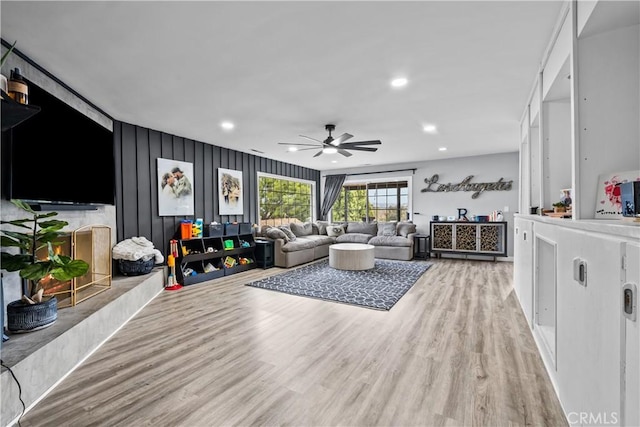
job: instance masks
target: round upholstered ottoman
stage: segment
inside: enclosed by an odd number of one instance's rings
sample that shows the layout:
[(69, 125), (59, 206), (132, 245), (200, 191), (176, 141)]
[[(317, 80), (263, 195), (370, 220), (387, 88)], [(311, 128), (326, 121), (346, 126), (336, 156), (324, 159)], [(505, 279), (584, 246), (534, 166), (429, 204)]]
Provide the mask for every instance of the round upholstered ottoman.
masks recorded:
[(329, 246), (329, 265), (333, 268), (343, 270), (366, 270), (374, 268), (375, 264), (374, 251), (374, 245), (355, 243), (340, 243)]

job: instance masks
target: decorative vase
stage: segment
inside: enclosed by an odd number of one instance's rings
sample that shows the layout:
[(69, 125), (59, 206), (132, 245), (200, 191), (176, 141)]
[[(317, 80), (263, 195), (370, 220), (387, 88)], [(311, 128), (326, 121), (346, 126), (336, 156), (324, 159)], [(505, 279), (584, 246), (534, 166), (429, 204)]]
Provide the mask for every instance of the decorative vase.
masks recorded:
[(11, 301), (7, 306), (7, 330), (13, 333), (19, 333), (30, 332), (51, 326), (57, 319), (57, 300), (55, 295), (39, 303), (33, 304), (24, 303), (22, 300)]
[(554, 207), (554, 213), (562, 213), (566, 212), (566, 207), (562, 206), (564, 207)]

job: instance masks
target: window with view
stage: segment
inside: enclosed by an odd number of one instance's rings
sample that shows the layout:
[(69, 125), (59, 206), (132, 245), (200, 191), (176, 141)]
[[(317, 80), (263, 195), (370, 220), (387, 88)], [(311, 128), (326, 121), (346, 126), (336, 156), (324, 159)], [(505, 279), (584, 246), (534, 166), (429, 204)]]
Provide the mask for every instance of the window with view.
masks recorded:
[(314, 220), (315, 190), (315, 183), (311, 181), (266, 174), (258, 173), (260, 226), (265, 225), (276, 226), (293, 222), (304, 222)]
[(399, 221), (408, 219), (409, 199), (408, 181), (398, 181), (396, 182), (375, 182), (363, 184), (350, 183), (344, 185), (332, 209), (332, 221)]

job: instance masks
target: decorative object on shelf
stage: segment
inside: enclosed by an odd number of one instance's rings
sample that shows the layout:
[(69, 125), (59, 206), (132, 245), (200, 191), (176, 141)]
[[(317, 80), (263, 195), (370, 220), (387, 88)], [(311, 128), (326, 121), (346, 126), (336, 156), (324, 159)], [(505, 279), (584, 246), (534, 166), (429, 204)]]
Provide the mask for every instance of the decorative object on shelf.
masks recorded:
[(622, 213), (623, 217), (628, 217), (638, 219), (640, 216), (640, 181), (632, 181), (634, 182), (629, 182), (617, 184), (620, 188), (622, 208)]
[[(23, 201), (13, 199), (12, 203), (19, 208), (32, 215), (32, 217), (7, 221), (0, 221), (4, 225), (10, 225), (15, 228), (29, 230), (28, 234), (12, 230), (2, 230), (2, 247), (12, 247), (21, 250), (18, 254), (2, 251), (0, 260), (3, 269), (9, 272), (19, 271), (20, 276), (23, 280), (23, 299), (10, 303), (12, 311), (7, 313), (7, 328), (12, 332), (27, 332), (47, 327), (54, 323), (57, 318), (57, 298), (53, 296), (45, 296), (42, 282), (46, 279), (54, 279), (60, 281), (67, 281), (86, 274), (89, 269), (89, 264), (85, 261), (57, 253), (55, 248), (62, 234), (61, 230), (69, 224), (65, 221), (50, 219), (59, 214), (55, 212), (40, 213), (33, 211), (29, 205)], [(38, 260), (36, 253), (39, 247), (47, 247), (47, 258)], [(39, 306), (34, 309), (33, 305)]]
[(158, 158), (157, 161), (158, 186), (158, 208), (159, 216), (169, 216), (194, 215), (194, 195), (192, 183), (193, 175), (193, 163), (170, 159)]
[(10, 77), (8, 81), (7, 88), (7, 92), (9, 96), (15, 101), (20, 104), (27, 105), (28, 103), (28, 86), (22, 75), (20, 68), (16, 67), (11, 72)]
[(242, 172), (240, 171), (218, 168), (219, 207), (219, 215), (243, 215), (243, 187)]
[(203, 237), (203, 221), (201, 218), (197, 218), (199, 219), (196, 219), (195, 223), (192, 224), (191, 237)]
[(622, 205), (621, 190), (618, 184), (633, 181), (640, 181), (640, 170), (633, 171), (617, 172), (599, 175), (595, 211), (595, 218), (621, 219), (622, 215)]
[(299, 136), (315, 142), (314, 144), (294, 143), (280, 143), (278, 144), (290, 146), (289, 151), (320, 150), (312, 157), (317, 157), (323, 154), (330, 154), (339, 153), (346, 157), (353, 156), (348, 150), (374, 152), (378, 149), (374, 147), (367, 147), (367, 145), (380, 145), (382, 141), (376, 140), (351, 142), (347, 143), (344, 142), (353, 137), (351, 134), (345, 133), (336, 138), (332, 137), (331, 132), (335, 130), (335, 124), (325, 124), (325, 130), (329, 131), (329, 136), (323, 141), (303, 135)]

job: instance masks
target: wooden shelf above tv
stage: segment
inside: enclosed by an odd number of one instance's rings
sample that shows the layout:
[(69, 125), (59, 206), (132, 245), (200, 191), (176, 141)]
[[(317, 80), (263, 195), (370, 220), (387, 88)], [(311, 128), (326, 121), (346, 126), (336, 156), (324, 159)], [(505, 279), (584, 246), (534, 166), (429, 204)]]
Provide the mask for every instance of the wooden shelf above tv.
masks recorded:
[(29, 105), (21, 104), (15, 101), (4, 91), (0, 90), (1, 94), (2, 102), (1, 112), (2, 116), (2, 131), (8, 130), (16, 126), (34, 115), (40, 111), (40, 107), (33, 105)]

